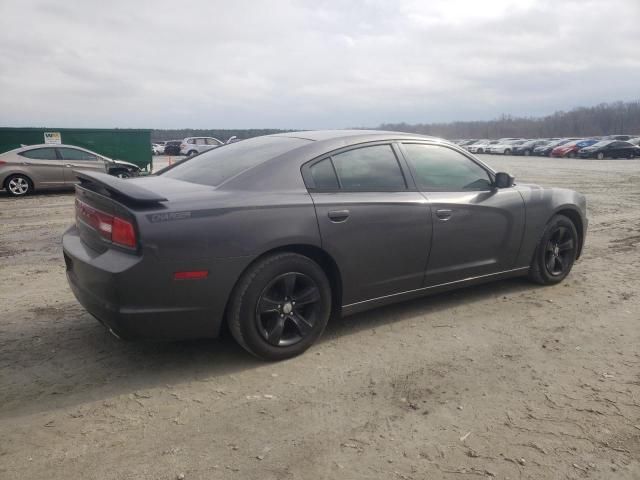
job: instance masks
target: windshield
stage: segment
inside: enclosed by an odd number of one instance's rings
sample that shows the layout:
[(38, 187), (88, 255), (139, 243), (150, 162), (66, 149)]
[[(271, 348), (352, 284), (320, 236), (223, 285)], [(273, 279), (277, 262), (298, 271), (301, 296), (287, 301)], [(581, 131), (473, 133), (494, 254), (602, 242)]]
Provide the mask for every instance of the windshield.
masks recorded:
[(217, 186), (232, 177), (259, 164), (306, 144), (309, 140), (287, 137), (264, 136), (225, 145), (196, 156), (160, 174), (163, 176), (193, 183), (213, 186)]

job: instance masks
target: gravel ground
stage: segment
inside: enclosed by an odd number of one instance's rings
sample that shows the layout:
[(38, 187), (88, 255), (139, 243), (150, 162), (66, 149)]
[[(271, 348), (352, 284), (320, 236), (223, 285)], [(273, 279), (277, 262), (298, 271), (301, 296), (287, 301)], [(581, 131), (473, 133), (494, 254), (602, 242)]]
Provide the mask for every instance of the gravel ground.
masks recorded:
[(53, 193), (16, 200), (0, 195), (0, 478), (49, 479), (284, 479), (288, 478), (385, 479), (540, 478), (640, 479), (640, 191), (640, 161), (587, 161), (489, 156), (489, 163), (526, 181), (572, 188), (587, 194), (591, 224), (584, 255), (563, 285), (541, 288), (518, 278), (383, 308), (332, 322), (320, 342), (301, 357), (275, 364), (257, 362), (228, 339), (166, 344), (127, 343), (112, 337), (76, 303), (65, 281), (60, 235), (73, 220), (73, 195)]

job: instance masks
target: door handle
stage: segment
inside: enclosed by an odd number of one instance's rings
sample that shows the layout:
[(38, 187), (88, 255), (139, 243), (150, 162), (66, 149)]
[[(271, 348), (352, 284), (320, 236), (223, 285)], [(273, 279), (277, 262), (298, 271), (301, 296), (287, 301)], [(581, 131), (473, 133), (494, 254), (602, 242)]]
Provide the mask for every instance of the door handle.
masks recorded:
[(453, 213), (451, 209), (440, 209), (436, 210), (436, 215), (440, 220), (445, 221), (449, 220)]
[(328, 216), (331, 221), (335, 223), (339, 223), (343, 222), (347, 220), (350, 214), (349, 210), (333, 210), (335, 211), (330, 211), (328, 212)]

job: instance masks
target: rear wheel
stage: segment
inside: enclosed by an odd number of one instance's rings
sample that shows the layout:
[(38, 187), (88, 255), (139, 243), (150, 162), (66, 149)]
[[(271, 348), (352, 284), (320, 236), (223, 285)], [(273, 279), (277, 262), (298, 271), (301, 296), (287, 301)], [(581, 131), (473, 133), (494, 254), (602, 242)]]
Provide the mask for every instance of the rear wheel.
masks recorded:
[(601, 160), (605, 158), (605, 156), (603, 152), (599, 152), (597, 155), (597, 159)]
[(190, 157), (196, 155), (198, 152), (196, 150), (192, 150), (190, 151), (189, 151), (187, 155)]
[(528, 149), (524, 151), (524, 155), (526, 156), (530, 156), (531, 154), (531, 150)]
[(529, 278), (536, 283), (547, 285), (559, 283), (569, 274), (575, 261), (578, 243), (577, 231), (572, 221), (563, 215), (556, 215), (548, 223), (534, 255), (529, 272)]
[(504, 151), (504, 155), (510, 155), (511, 153), (511, 149), (507, 149)]
[(570, 152), (568, 156), (568, 157), (573, 159), (576, 158), (576, 153), (574, 152)]
[(251, 267), (242, 277), (233, 294), (227, 316), (227, 321), (231, 332), (238, 343), (255, 356), (267, 360), (281, 360), (301, 354), (312, 345), (321, 334), (326, 326), (331, 312), (331, 290), (329, 282), (321, 267), (307, 257), (293, 253), (279, 253), (264, 258)]
[(13, 196), (25, 196), (33, 191), (33, 184), (31, 180), (26, 176), (21, 174), (17, 174), (9, 177), (7, 179), (4, 186), (8, 193)]

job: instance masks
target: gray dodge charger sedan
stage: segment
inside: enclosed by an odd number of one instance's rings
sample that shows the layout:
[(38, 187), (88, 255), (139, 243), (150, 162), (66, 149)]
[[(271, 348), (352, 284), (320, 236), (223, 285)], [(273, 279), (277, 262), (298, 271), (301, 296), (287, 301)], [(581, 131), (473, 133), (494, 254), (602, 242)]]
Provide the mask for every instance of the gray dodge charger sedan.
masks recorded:
[(439, 139), (411, 134), (376, 131), (319, 131), (270, 135), (225, 145), (170, 167), (156, 175), (126, 180), (94, 172), (77, 172), (80, 183), (76, 188), (76, 223), (62, 237), (69, 284), (80, 303), (117, 336), (126, 338), (175, 339), (217, 336), (225, 322), (235, 339), (252, 354), (271, 361), (303, 353), (321, 334), (331, 315), (350, 314), (377, 306), (486, 281), (523, 275), (540, 284), (557, 284), (568, 275), (583, 246), (587, 227), (585, 196), (570, 190), (515, 183), (508, 173), (498, 173), (461, 148)]

